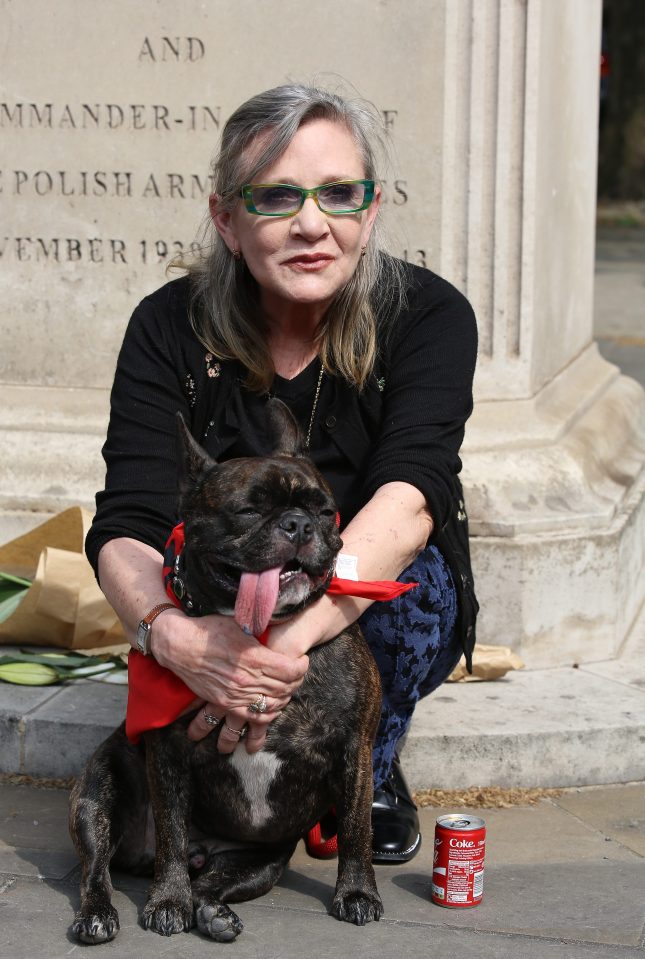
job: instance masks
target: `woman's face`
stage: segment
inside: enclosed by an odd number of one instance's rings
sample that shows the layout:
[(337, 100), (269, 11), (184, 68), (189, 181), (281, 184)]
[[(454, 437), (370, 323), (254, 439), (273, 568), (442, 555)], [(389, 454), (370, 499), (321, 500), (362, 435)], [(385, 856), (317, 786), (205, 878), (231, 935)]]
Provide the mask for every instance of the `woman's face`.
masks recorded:
[[(327, 215), (320, 210), (311, 196), (307, 198), (298, 214), (290, 217), (268, 217), (248, 213), (241, 198), (231, 212), (217, 212), (217, 198), (211, 198), (211, 210), (216, 227), (231, 251), (239, 249), (248, 268), (260, 287), (262, 306), (269, 316), (280, 315), (287, 305), (311, 306), (313, 315), (319, 316), (354, 273), (361, 255), (361, 248), (367, 243), (380, 201), (380, 189), (376, 187), (374, 200), (368, 209), (355, 214)], [(308, 122), (300, 128), (284, 153), (253, 179), (258, 183), (287, 183), (307, 188), (342, 180), (364, 179), (366, 174), (359, 150), (352, 136), (343, 124), (320, 119)]]

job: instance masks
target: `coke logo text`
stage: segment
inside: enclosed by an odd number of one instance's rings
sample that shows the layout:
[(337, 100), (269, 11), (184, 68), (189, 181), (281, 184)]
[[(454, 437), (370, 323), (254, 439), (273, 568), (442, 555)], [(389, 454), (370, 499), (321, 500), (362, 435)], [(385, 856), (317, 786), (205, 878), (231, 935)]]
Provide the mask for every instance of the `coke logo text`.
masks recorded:
[(474, 841), (464, 840), (458, 840), (451, 838), (449, 842), (450, 846), (454, 848), (472, 848), (476, 845)]

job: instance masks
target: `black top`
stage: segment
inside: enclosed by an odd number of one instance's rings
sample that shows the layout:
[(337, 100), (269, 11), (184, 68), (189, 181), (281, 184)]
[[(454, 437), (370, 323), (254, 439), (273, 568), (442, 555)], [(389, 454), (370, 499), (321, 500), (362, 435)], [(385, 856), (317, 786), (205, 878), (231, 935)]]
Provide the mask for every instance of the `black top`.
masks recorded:
[[(406, 263), (407, 307), (384, 323), (379, 332), (379, 355), (374, 371), (361, 393), (340, 378), (323, 375), (311, 436), (310, 456), (330, 484), (341, 513), (341, 530), (381, 486), (393, 480), (411, 483), (425, 495), (434, 523), (432, 540), (443, 549), (456, 577), (461, 600), (466, 579), (471, 586), (463, 496), (457, 475), (461, 468), (458, 452), (463, 439), (465, 422), (472, 410), (472, 387), (477, 345), (476, 323), (469, 302), (451, 284), (429, 271)], [(96, 572), (99, 549), (110, 539), (123, 536), (142, 541), (161, 551), (177, 516), (176, 434), (175, 413), (181, 410), (195, 437), (215, 459), (267, 453), (261, 408), (266, 399), (243, 387), (244, 371), (234, 362), (218, 362), (196, 338), (188, 318), (190, 279), (183, 277), (166, 285), (140, 302), (129, 323), (119, 356), (111, 398), (111, 416), (103, 454), (107, 465), (106, 489), (96, 495), (97, 511), (85, 544), (88, 557)], [(272, 389), (292, 410), (307, 435), (321, 365), (316, 360), (291, 381), (276, 375)]]

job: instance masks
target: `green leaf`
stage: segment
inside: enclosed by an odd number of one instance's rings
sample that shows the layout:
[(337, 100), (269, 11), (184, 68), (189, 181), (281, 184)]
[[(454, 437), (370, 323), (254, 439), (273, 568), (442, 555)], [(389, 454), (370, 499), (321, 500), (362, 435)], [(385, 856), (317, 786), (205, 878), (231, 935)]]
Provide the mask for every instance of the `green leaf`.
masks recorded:
[(28, 588), (32, 584), (30, 580), (20, 577), (4, 572), (0, 571), (0, 587), (2, 586), (2, 582), (4, 581), (18, 585), (20, 585)]
[(0, 622), (7, 620), (15, 611), (24, 597), (25, 593), (31, 585), (30, 581), (24, 578), (12, 575), (5, 572), (0, 572)]
[(16, 585), (0, 581), (0, 622), (4, 622), (13, 614), (20, 604), (26, 594), (28, 587)]
[(78, 666), (95, 665), (93, 664), (103, 661), (96, 657), (88, 657), (81, 654), (76, 651), (44, 651), (40, 649), (21, 649), (12, 653), (13, 659), (28, 662), (38, 662), (52, 666), (55, 668), (74, 668)]
[(96, 676), (87, 677), (87, 681), (95, 681), (116, 684), (128, 685), (128, 676), (127, 672), (124, 668), (123, 670), (115, 670), (112, 672), (106, 673)]
[[(127, 683), (127, 667), (121, 656), (108, 654), (88, 655), (81, 651), (67, 650), (49, 650), (22, 648), (0, 656), (0, 680), (23, 685), (41, 685), (58, 684), (82, 679), (120, 683)], [(23, 595), (26, 588), (21, 586), (20, 590)]]
[(21, 648), (19, 654), (35, 662), (38, 656), (45, 662), (55, 667), (70, 668), (108, 664), (124, 665), (123, 661), (120, 656), (107, 653), (88, 655), (79, 650), (67, 650), (45, 651), (39, 649)]

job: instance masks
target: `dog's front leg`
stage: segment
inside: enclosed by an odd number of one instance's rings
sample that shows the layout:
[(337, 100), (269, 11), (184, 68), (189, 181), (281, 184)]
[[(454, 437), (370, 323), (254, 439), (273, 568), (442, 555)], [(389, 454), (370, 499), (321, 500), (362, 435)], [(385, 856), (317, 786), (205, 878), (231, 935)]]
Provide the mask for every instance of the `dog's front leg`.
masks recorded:
[(370, 743), (363, 740), (349, 744), (347, 749), (344, 782), (344, 795), (338, 809), (338, 840), (339, 860), (338, 875), (335, 894), (330, 913), (338, 919), (361, 925), (373, 920), (379, 921), (384, 909), (377, 889), (371, 858), (371, 807), (373, 791), (372, 780), (372, 752)]
[(142, 926), (166, 936), (188, 930), (193, 926), (193, 909), (188, 867), (188, 822), (190, 811), (189, 749), (180, 740), (185, 734), (162, 729), (145, 733), (146, 759), (146, 770), (155, 826), (156, 847), (154, 880), (142, 916)]

